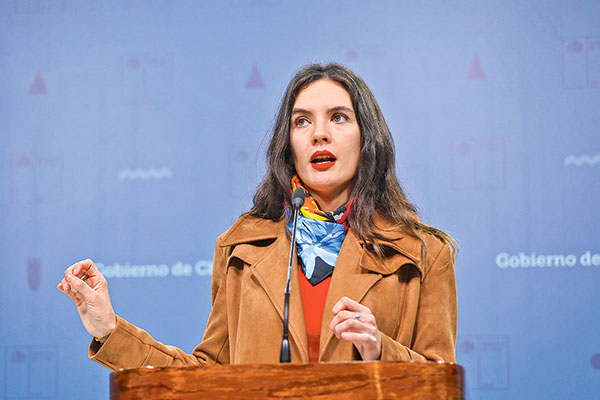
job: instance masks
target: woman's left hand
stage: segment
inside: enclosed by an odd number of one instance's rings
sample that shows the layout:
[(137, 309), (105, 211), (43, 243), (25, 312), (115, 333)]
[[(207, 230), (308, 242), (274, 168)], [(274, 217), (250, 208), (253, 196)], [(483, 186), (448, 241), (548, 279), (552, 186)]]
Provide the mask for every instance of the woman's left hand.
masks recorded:
[(368, 361), (379, 360), (381, 353), (381, 335), (378, 329), (374, 316), (368, 308), (353, 300), (346, 297), (342, 297), (333, 308), (334, 317), (329, 327), (334, 333), (337, 338), (351, 341), (360, 353), (363, 360)]

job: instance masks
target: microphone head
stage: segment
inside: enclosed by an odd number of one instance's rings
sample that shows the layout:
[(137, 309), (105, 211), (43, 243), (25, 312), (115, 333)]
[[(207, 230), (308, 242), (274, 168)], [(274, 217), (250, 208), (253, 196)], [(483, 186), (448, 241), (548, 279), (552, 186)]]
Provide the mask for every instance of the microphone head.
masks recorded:
[(298, 211), (302, 206), (304, 204), (305, 198), (304, 190), (300, 187), (299, 187), (294, 190), (294, 191), (292, 195), (292, 199), (291, 201), (293, 210)]

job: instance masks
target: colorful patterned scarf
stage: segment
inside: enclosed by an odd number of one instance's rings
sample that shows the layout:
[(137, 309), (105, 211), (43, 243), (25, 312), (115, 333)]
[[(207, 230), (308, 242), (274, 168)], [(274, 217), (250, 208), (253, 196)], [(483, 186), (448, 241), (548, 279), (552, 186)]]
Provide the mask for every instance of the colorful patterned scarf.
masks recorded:
[[(304, 187), (298, 176), (294, 175), (292, 179), (292, 193), (298, 186), (303, 188), (305, 195), (305, 201), (300, 210), (300, 214), (298, 218), (296, 238), (297, 250), (301, 269), (309, 282), (314, 286), (333, 274), (335, 264), (347, 232), (347, 217), (353, 198), (332, 212), (327, 212), (320, 210), (315, 200)], [(293, 223), (290, 217), (288, 228), (292, 233)]]

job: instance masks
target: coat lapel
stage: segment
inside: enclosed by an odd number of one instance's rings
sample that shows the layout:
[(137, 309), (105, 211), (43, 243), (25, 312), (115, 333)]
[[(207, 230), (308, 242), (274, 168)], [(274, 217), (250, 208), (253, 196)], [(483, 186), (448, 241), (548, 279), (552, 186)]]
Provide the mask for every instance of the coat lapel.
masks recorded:
[(328, 328), (334, 316), (332, 310), (335, 304), (344, 296), (361, 303), (367, 293), (384, 275), (392, 274), (404, 265), (415, 265), (423, 278), (423, 273), (420, 261), (419, 250), (421, 245), (418, 239), (401, 234), (397, 231), (380, 231), (390, 238), (390, 241), (377, 240), (379, 244), (388, 249), (385, 262), (362, 244), (358, 236), (350, 229), (342, 246), (335, 266), (323, 313), (320, 341), (320, 359), (324, 354), (334, 337), (333, 332)]
[[(285, 224), (284, 220), (276, 222), (258, 219), (241, 218), (242, 223), (234, 225), (224, 236), (222, 246), (228, 246), (274, 240), (274, 242), (266, 246), (257, 246), (247, 247), (243, 250), (238, 247), (234, 248), (231, 257), (239, 257), (249, 264), (251, 272), (264, 290), (273, 306), (283, 322), (284, 295), (287, 278), (287, 262), (289, 258), (290, 241), (285, 234)], [(300, 353), (300, 362), (308, 362), (307, 337), (297, 273), (297, 255), (294, 259), (292, 273), (289, 318), (290, 345), (296, 344)]]
[(320, 344), (320, 356), (321, 358), (333, 337), (333, 332), (329, 329), (329, 325), (334, 316), (332, 312), (333, 306), (344, 296), (356, 301), (360, 302), (368, 291), (375, 283), (381, 279), (381, 274), (376, 274), (364, 273), (360, 266), (360, 260), (364, 250), (358, 238), (350, 228), (343, 243), (335, 266), (324, 309), (321, 329)]
[[(285, 288), (287, 280), (287, 262), (289, 255), (290, 245), (290, 241), (283, 233), (277, 240), (274, 248), (266, 257), (251, 268), (254, 275), (264, 289), (267, 295), (283, 321), (284, 309)], [(294, 262), (292, 270), (290, 302), (289, 317), (289, 330), (291, 338), (291, 343), (296, 343), (301, 355), (301, 362), (308, 362), (308, 356), (306, 330), (297, 273), (297, 257), (294, 257)]]

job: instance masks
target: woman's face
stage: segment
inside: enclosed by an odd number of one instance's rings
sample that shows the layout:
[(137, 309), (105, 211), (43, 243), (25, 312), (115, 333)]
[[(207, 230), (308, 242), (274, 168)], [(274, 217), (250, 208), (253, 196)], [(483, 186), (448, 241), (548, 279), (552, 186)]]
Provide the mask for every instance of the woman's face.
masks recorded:
[(359, 160), (360, 148), (360, 130), (350, 96), (342, 85), (329, 79), (321, 79), (310, 84), (299, 92), (294, 103), (291, 117), (290, 140), (295, 168), (301, 180), (323, 210), (332, 211), (347, 201), (352, 190)]

